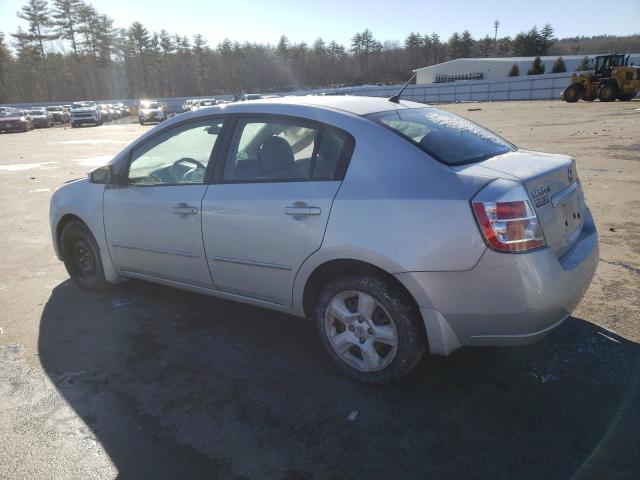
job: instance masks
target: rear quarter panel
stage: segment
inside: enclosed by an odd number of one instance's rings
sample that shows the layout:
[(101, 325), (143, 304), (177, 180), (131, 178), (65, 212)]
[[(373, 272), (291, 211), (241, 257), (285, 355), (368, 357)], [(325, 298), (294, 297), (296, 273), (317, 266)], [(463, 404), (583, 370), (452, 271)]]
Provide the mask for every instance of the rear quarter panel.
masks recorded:
[(459, 271), (471, 269), (485, 250), (485, 244), (480, 235), (468, 202), (492, 177), (461, 174), (434, 160), (421, 150), (392, 132), (373, 124), (365, 125), (356, 137), (356, 148), (343, 184), (335, 199), (322, 248), (333, 249), (366, 249), (389, 258), (396, 266), (394, 273), (406, 271)]

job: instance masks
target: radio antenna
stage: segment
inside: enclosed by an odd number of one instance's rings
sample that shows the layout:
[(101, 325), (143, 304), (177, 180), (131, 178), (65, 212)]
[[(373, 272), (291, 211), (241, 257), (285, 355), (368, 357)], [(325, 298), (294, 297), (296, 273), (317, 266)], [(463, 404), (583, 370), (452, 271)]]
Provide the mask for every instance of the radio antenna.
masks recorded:
[(416, 77), (418, 72), (414, 72), (413, 76), (411, 78), (400, 90), (397, 94), (393, 96), (388, 99), (389, 101), (394, 103), (399, 104), (400, 98), (405, 89), (411, 84)]

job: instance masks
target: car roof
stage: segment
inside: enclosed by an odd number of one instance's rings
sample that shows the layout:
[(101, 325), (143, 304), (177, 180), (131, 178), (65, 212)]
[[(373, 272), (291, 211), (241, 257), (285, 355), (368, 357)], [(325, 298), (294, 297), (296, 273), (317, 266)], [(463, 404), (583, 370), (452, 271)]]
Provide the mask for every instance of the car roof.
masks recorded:
[(382, 97), (378, 97), (331, 95), (325, 96), (292, 96), (277, 98), (262, 99), (253, 101), (252, 105), (262, 104), (261, 103), (289, 105), (300, 105), (313, 106), (343, 111), (361, 116), (384, 111), (412, 108), (422, 108), (426, 106), (425, 104), (407, 101), (401, 101), (397, 104)]

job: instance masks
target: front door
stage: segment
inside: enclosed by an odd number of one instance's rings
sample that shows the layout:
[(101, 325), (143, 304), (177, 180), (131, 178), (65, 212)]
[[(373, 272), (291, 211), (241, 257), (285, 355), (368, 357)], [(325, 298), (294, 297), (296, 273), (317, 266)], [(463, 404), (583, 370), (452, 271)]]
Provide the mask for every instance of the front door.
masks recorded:
[(153, 138), (132, 150), (126, 185), (106, 189), (104, 197), (104, 217), (108, 246), (112, 259), (123, 274), (131, 273), (209, 288), (213, 286), (204, 251), (201, 226), (201, 204), (207, 187), (205, 180), (215, 144), (222, 126), (222, 119), (209, 119), (177, 125)]
[(216, 288), (226, 292), (286, 305), (291, 303), (293, 281), (300, 266), (308, 256), (320, 247), (334, 198), (341, 183), (352, 144), (347, 133), (307, 121), (282, 117), (256, 118), (239, 118), (232, 138), (221, 177), (208, 188), (203, 201), (203, 234), (206, 251)]

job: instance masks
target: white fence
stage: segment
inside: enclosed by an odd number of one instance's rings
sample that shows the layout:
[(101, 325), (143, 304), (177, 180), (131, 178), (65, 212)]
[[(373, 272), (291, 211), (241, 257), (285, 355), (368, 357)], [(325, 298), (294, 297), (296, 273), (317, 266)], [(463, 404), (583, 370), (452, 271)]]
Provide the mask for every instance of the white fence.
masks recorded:
[[(514, 77), (499, 81), (478, 80), (472, 81), (459, 81), (447, 83), (409, 85), (403, 94), (402, 99), (425, 103), (437, 103), (467, 101), (499, 101), (559, 99), (561, 93), (568, 86), (571, 73), (559, 73), (520, 77)], [(305, 91), (286, 92), (281, 94), (295, 95), (316, 94), (322, 93), (336, 95), (352, 95), (386, 97), (391, 97), (398, 92), (402, 85), (393, 85), (377, 86), (369, 86), (347, 87), (336, 89), (324, 89)]]

